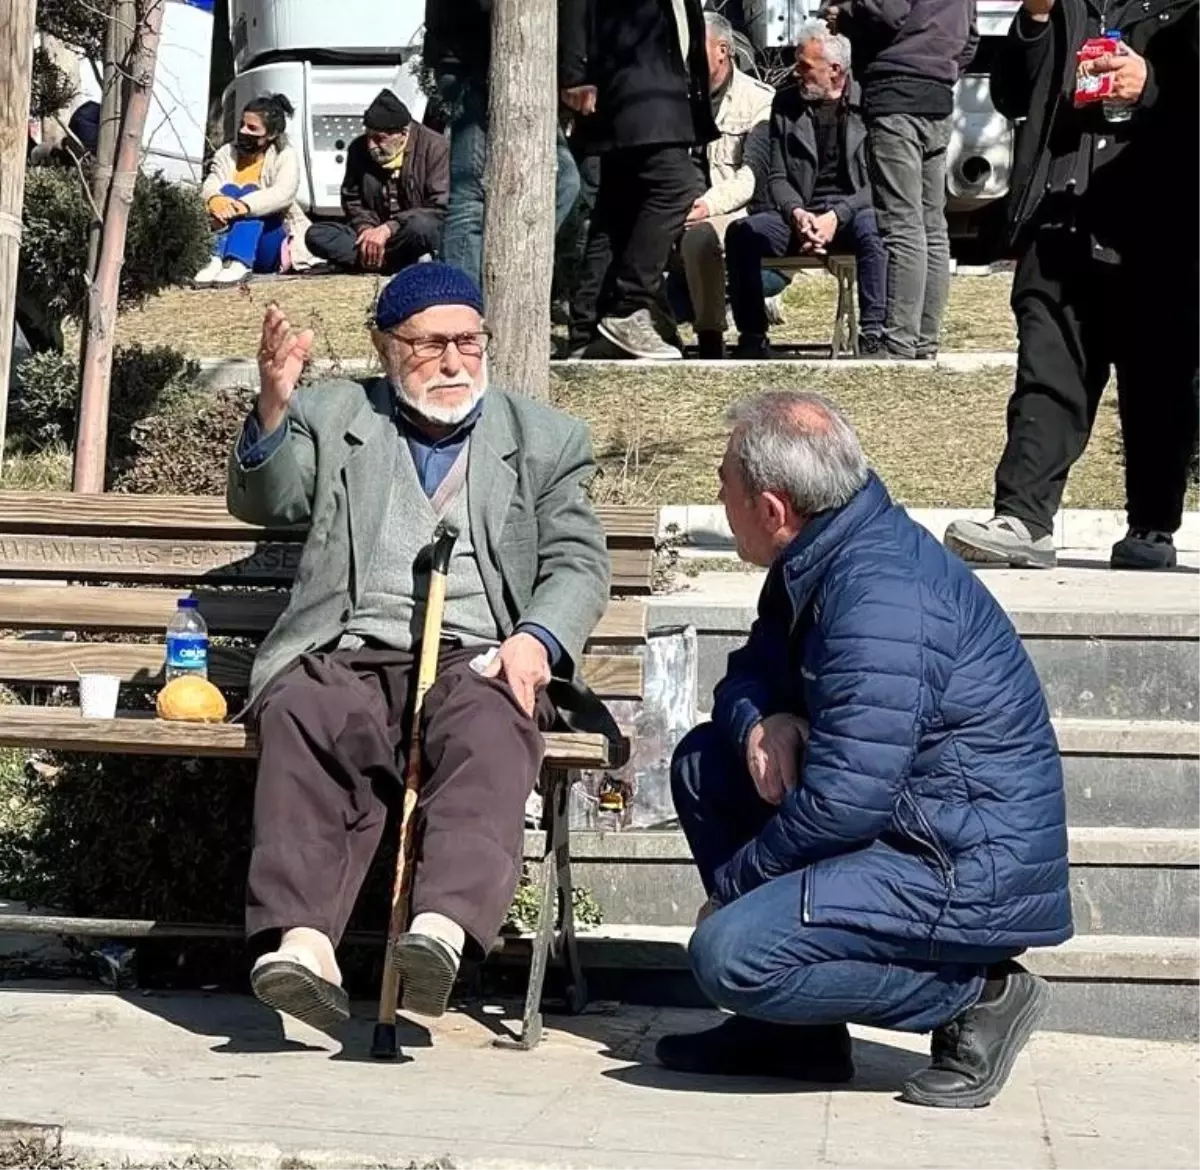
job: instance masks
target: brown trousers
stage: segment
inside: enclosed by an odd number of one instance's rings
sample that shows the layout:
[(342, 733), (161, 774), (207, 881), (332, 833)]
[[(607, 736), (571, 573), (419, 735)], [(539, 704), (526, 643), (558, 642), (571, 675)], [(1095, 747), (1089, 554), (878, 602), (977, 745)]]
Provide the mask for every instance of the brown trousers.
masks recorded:
[[(399, 809), (416, 665), (415, 654), (389, 650), (365, 649), (304, 655), (271, 684), (254, 709), (261, 745), (254, 809), (253, 842), (247, 889), (246, 934), (299, 926), (315, 928), (339, 942), (381, 838), (389, 808)], [(440, 654), (438, 676), (425, 698), (422, 724), (423, 768), (417, 818), (412, 912), (437, 911), (454, 920), (486, 954), (504, 920), (520, 874), (525, 802), (535, 783), (543, 755), (540, 730), (553, 724), (554, 708), (542, 692), (533, 719), (521, 709), (506, 681), (481, 677), (467, 665), (479, 650), (445, 645)]]

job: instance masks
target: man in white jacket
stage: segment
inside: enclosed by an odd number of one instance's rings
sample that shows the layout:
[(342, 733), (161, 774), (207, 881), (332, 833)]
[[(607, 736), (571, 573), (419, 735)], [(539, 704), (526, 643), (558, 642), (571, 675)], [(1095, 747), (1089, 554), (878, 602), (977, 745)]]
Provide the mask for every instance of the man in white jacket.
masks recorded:
[(747, 138), (754, 132), (765, 134), (775, 90), (740, 71), (734, 62), (733, 31), (727, 19), (711, 10), (705, 13), (707, 53), (714, 115), (720, 137), (707, 145), (709, 188), (693, 203), (679, 247), (694, 313), (694, 323), (701, 358), (724, 358), (724, 333), (727, 325), (724, 239), (728, 223), (743, 216), (755, 193), (755, 174), (743, 157)]

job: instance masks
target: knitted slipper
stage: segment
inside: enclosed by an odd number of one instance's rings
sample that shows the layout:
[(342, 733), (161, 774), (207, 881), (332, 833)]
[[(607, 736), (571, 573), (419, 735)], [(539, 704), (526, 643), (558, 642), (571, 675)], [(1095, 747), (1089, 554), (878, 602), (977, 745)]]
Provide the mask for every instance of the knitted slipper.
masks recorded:
[(438, 1017), (444, 1014), (458, 972), (459, 960), (453, 949), (439, 939), (424, 934), (406, 933), (397, 938), (393, 954), (393, 959), (401, 984), (401, 1009), (429, 1017)]
[[(278, 1011), (294, 1017), (318, 1029), (327, 1031), (347, 1020), (350, 1014), (347, 994), (343, 988), (316, 973), (317, 962), (314, 956), (296, 950), (269, 953), (260, 957), (253, 966), (250, 978), (253, 993), (261, 1002)], [(311, 966), (303, 961), (311, 958)]]

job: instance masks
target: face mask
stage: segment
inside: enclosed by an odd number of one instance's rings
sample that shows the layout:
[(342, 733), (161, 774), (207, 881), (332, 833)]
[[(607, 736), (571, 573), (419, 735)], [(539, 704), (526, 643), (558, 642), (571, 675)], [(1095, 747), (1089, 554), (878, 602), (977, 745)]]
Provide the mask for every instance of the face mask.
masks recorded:
[(236, 136), (236, 144), (239, 151), (246, 154), (258, 153), (265, 145), (266, 140), (245, 131), (239, 131)]

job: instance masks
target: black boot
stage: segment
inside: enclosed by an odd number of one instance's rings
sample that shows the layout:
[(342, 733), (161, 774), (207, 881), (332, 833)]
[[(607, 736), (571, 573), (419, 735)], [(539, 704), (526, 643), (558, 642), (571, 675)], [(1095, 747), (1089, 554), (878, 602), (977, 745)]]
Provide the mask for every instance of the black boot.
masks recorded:
[(716, 1027), (701, 1032), (662, 1036), (656, 1047), (656, 1057), (663, 1066), (674, 1071), (712, 1075), (776, 1077), (830, 1084), (848, 1082), (854, 1075), (849, 1031), (844, 1024), (812, 1027), (768, 1023), (733, 1015)]
[(726, 351), (723, 333), (716, 331), (702, 330), (697, 332), (696, 336), (699, 358), (707, 360), (723, 360), (726, 356)]
[(982, 998), (977, 1004), (932, 1033), (932, 1064), (905, 1081), (900, 1098), (914, 1104), (947, 1108), (976, 1108), (988, 1105), (1002, 1089), (1016, 1059), (1048, 1007), (1049, 987), (1044, 980), (1027, 972), (1019, 963), (1010, 962), (992, 970)]
[(777, 360), (780, 355), (770, 345), (766, 335), (759, 334), (741, 333), (734, 354), (735, 358), (746, 360)]
[(1125, 536), (1113, 546), (1110, 564), (1113, 569), (1140, 569), (1157, 570), (1174, 568), (1178, 562), (1172, 534), (1153, 530), (1140, 530), (1131, 528)]

